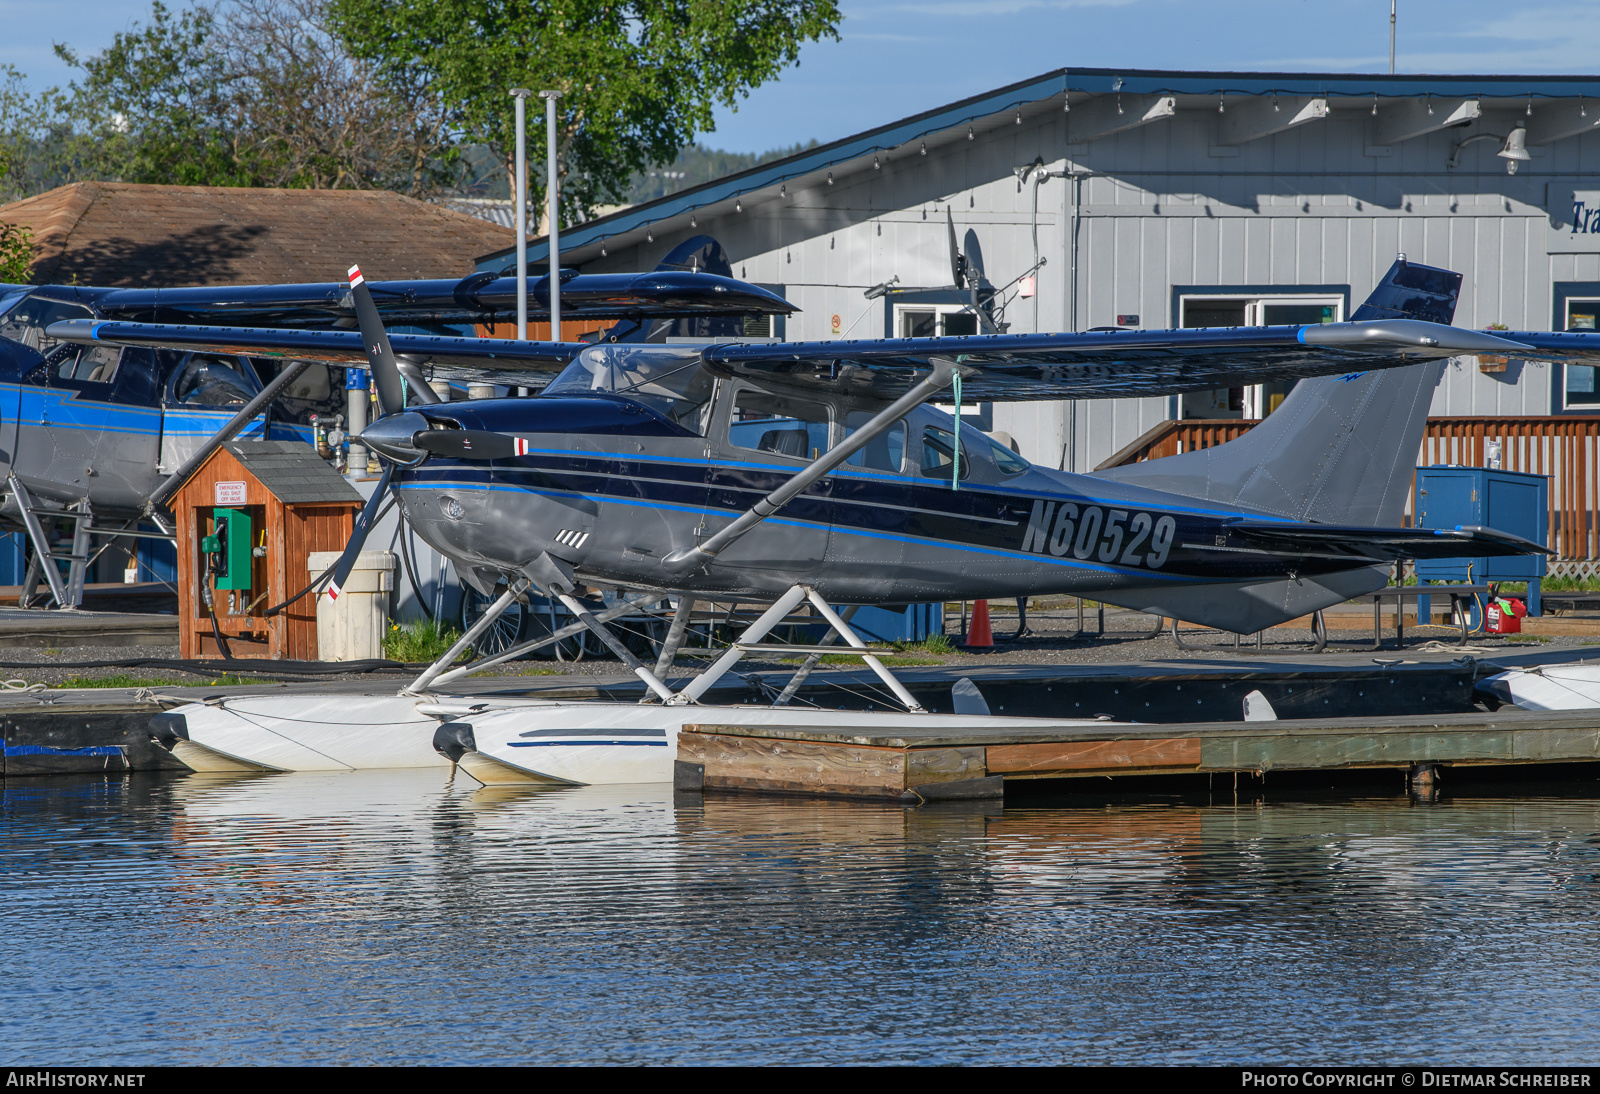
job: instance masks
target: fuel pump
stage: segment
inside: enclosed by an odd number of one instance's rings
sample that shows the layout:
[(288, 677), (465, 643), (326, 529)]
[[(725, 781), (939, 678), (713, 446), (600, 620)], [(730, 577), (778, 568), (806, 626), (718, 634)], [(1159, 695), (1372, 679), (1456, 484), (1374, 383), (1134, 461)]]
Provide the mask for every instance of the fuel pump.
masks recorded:
[(217, 593), (228, 590), (228, 615), (237, 615), (242, 598), (240, 593), (248, 593), (252, 586), (253, 531), (250, 515), (238, 509), (216, 508), (212, 511), (213, 533), (202, 538), (201, 549), (206, 558), (201, 581), (201, 596), (210, 614), (214, 636), (224, 655), (232, 659), (218, 622)]

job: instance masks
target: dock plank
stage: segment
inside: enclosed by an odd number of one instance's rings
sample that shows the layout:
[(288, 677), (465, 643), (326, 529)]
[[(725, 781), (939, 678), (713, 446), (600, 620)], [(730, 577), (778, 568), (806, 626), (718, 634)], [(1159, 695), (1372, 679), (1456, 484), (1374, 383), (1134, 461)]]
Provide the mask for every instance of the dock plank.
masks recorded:
[(1202, 741), (1199, 737), (1082, 741), (1029, 744), (990, 745), (986, 748), (988, 774), (1015, 776), (1076, 773), (1082, 771), (1099, 772), (1111, 767), (1150, 772), (1187, 771), (1198, 770), (1202, 763)]

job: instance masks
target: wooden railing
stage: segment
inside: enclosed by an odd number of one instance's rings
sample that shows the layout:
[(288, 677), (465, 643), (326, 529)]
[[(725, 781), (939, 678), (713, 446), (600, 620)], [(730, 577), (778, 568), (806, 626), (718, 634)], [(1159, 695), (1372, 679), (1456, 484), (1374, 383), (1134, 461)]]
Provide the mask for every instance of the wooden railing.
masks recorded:
[[(1483, 467), (1487, 440), (1501, 442), (1501, 468), (1550, 476), (1549, 507), (1549, 544), (1559, 559), (1576, 561), (1600, 559), (1600, 417), (1430, 417), (1418, 457), (1418, 465), (1451, 464)], [(1245, 419), (1203, 420), (1199, 419), (1163, 422), (1100, 465), (1099, 469), (1206, 448), (1243, 436), (1257, 421)]]

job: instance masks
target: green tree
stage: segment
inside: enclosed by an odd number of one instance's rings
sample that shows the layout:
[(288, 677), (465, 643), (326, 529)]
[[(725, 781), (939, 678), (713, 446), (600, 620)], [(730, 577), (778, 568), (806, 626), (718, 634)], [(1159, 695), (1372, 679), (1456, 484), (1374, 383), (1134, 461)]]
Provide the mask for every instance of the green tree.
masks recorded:
[[(596, 204), (624, 199), (632, 177), (653, 164), (669, 164), (697, 133), (712, 131), (716, 106), (734, 106), (753, 89), (796, 61), (803, 42), (837, 37), (840, 13), (834, 0), (329, 0), (332, 24), (355, 56), (375, 63), (394, 82), (424, 79), (438, 101), (448, 105), (461, 140), (489, 145), (508, 166), (515, 148), (511, 87), (560, 90), (557, 145), (564, 223), (587, 214)], [(529, 160), (543, 162), (545, 137), (542, 102), (529, 100)], [(542, 171), (530, 170), (531, 189), (542, 196)]]
[(231, 71), (217, 42), (215, 14), (202, 6), (174, 16), (160, 0), (155, 1), (148, 23), (115, 35), (111, 47), (84, 59), (63, 43), (55, 46), (58, 57), (84, 74), (65, 94), (57, 93), (58, 114), (71, 132), (59, 145), (69, 176), (130, 182), (260, 186), (270, 171), (269, 156), (243, 133), (236, 90), (238, 76)]
[[(430, 94), (414, 79), (405, 87), (380, 76), (372, 64), (354, 59), (327, 25), (325, 0), (235, 0), (215, 8), (197, 7), (175, 14), (157, 0), (146, 23), (119, 34), (105, 51), (82, 58), (66, 45), (56, 45), (57, 54), (82, 74), (67, 90), (45, 93), (54, 122), (41, 145), (54, 160), (50, 174), (59, 179), (101, 179), (148, 183), (311, 188), (389, 188), (420, 195), (431, 194), (452, 176), (455, 158), (445, 118)], [(6, 105), (0, 86), (0, 113)]]

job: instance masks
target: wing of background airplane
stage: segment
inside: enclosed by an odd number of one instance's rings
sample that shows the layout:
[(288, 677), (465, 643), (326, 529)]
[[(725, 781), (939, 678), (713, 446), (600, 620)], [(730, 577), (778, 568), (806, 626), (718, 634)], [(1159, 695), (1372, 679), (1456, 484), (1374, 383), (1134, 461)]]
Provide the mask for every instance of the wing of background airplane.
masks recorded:
[[(559, 271), (562, 314), (566, 320), (696, 318), (715, 316), (787, 315), (799, 309), (773, 292), (734, 278), (726, 253), (713, 237), (702, 235), (685, 240), (670, 251), (652, 272), (581, 274), (571, 269)], [(100, 318), (165, 324), (288, 327), (354, 327), (354, 310), (347, 281), (296, 284), (109, 289), (78, 286), (40, 286), (32, 295), (88, 304)], [(515, 321), (517, 281), (503, 270), (480, 272), (461, 278), (368, 282), (380, 315), (388, 324), (487, 323)], [(536, 320), (549, 317), (551, 278), (531, 276), (528, 285), (529, 315)]]
[[(48, 336), (62, 341), (214, 352), (249, 356), (304, 359), (367, 367), (368, 359), (359, 331), (205, 326), (78, 319), (54, 323), (46, 329)], [(441, 376), (501, 383), (535, 383), (562, 370), (586, 344), (393, 333), (389, 336), (395, 353), (420, 364), (435, 366)]]
[[(95, 297), (91, 304), (102, 317), (172, 324), (253, 324), (280, 327), (326, 326), (353, 317), (348, 287), (344, 282), (276, 285), (112, 290)], [(564, 270), (560, 294), (563, 318), (568, 321), (735, 314), (786, 315), (798, 309), (769, 290), (728, 277), (677, 270), (659, 270), (647, 273), (581, 275)], [(374, 282), (373, 297), (385, 321), (392, 324), (513, 321), (516, 313), (516, 279), (495, 274), (478, 274), (462, 279)], [(549, 317), (549, 276), (528, 281), (529, 313), (535, 319)]]

